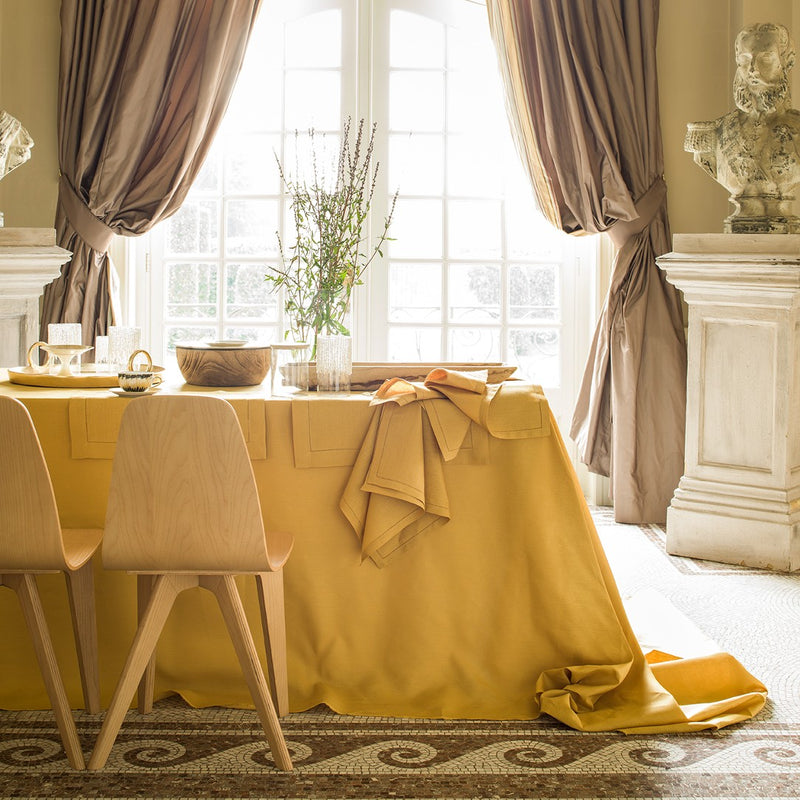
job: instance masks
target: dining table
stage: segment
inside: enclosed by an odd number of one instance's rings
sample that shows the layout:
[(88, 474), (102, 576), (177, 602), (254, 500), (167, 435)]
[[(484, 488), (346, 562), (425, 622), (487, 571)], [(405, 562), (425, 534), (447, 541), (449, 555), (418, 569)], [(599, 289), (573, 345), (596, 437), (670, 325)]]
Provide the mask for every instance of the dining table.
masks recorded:
[[(207, 393), (230, 401), (239, 418), (259, 492), (265, 526), (290, 532), (296, 543), (284, 570), (290, 712), (323, 704), (342, 714), (422, 718), (533, 719), (545, 713), (576, 729), (666, 732), (716, 728), (753, 717), (765, 703), (766, 688), (728, 652), (685, 658), (666, 656), (651, 664), (636, 639), (563, 440), (540, 386), (511, 380), (492, 385), (443, 371), (426, 381), (389, 381), (377, 391), (271, 393), (269, 387), (194, 387), (168, 371), (159, 393)], [(51, 477), (63, 526), (103, 527), (119, 422), (130, 403), (150, 402), (149, 397), (118, 396), (105, 388), (31, 386), (14, 382), (0, 369), (0, 393), (19, 399), (32, 415)], [(197, 588), (198, 597), (178, 597), (157, 647), (156, 699), (177, 693), (193, 706), (253, 707), (214, 597)], [(95, 564), (101, 695), (108, 705), (137, 625), (136, 576), (105, 570), (100, 557)], [(0, 709), (47, 709), (48, 702), (22, 616), (12, 592), (0, 592)], [(37, 579), (71, 706), (81, 707), (82, 697), (63, 575), (42, 575)], [(263, 654), (256, 582), (243, 576), (237, 579), (257, 646)]]

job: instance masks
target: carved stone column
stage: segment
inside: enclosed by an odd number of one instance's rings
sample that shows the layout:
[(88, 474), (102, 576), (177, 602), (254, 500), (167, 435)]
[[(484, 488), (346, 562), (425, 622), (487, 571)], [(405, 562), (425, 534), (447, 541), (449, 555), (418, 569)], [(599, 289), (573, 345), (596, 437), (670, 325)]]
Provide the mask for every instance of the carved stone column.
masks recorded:
[(28, 346), (39, 339), (40, 309), (40, 299), (45, 285), (60, 275), (61, 266), (71, 258), (71, 252), (55, 245), (55, 229), (23, 228), (0, 228), (0, 367), (23, 365)]
[(689, 234), (673, 236), (674, 251), (657, 259), (668, 280), (683, 291), (689, 310), (685, 471), (667, 513), (667, 551), (672, 554), (779, 570), (800, 570), (800, 235)]

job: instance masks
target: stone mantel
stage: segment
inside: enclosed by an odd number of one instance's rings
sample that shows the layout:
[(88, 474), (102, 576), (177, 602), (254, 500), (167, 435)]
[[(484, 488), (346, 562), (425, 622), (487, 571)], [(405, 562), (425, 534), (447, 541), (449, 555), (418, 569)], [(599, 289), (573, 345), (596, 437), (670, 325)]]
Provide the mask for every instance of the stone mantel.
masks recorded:
[(727, 297), (733, 300), (741, 297), (742, 292), (750, 293), (746, 302), (757, 299), (769, 304), (797, 302), (796, 293), (800, 286), (800, 234), (775, 235), (765, 234), (676, 234), (673, 238), (673, 252), (659, 258), (658, 263), (667, 274), (668, 280), (681, 288), (688, 302), (691, 297), (699, 302)]
[(30, 228), (0, 228), (0, 366), (18, 366), (23, 364), (28, 346), (39, 338), (39, 302), (45, 286), (60, 275), (61, 267), (72, 257), (70, 252), (56, 245), (54, 229)]
[(657, 259), (668, 280), (683, 292), (689, 310), (685, 471), (667, 513), (667, 550), (673, 554), (780, 570), (800, 570), (800, 234), (686, 234), (673, 237), (673, 251)]

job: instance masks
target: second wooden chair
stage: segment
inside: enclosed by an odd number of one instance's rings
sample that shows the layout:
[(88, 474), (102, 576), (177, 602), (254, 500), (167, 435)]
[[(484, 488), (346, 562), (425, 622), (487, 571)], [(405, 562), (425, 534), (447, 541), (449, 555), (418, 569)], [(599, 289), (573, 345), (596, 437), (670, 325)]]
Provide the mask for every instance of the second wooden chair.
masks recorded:
[[(127, 660), (89, 762), (90, 770), (104, 767), (137, 686), (150, 661), (174, 600), (180, 592), (199, 585), (216, 596), (277, 767), (292, 770), (291, 761), (233, 576), (243, 574), (279, 576), (294, 544), (292, 535), (265, 531), (256, 484), (239, 422), (231, 405), (221, 398), (199, 395), (167, 395), (131, 400), (123, 415), (113, 466), (106, 521), (103, 555), (104, 567), (152, 577), (149, 595)], [(282, 584), (279, 598), (273, 595), (271, 611), (283, 625)]]

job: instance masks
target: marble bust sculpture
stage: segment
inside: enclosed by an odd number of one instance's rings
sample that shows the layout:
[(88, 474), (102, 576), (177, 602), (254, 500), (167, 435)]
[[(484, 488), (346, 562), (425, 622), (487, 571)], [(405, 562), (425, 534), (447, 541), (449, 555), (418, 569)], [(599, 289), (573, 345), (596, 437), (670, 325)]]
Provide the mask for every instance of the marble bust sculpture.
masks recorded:
[(3, 109), (0, 113), (0, 179), (30, 158), (32, 148), (34, 144), (33, 140), (20, 122)]
[(786, 27), (769, 23), (749, 26), (739, 33), (735, 41), (736, 69), (733, 90), (737, 109), (713, 121), (689, 123), (684, 145), (685, 150), (693, 153), (695, 162), (729, 191), (734, 210), (724, 223), (725, 233), (800, 233), (800, 219), (791, 212), (795, 188), (800, 182), (800, 112), (790, 107), (789, 73), (795, 62), (795, 50)]

